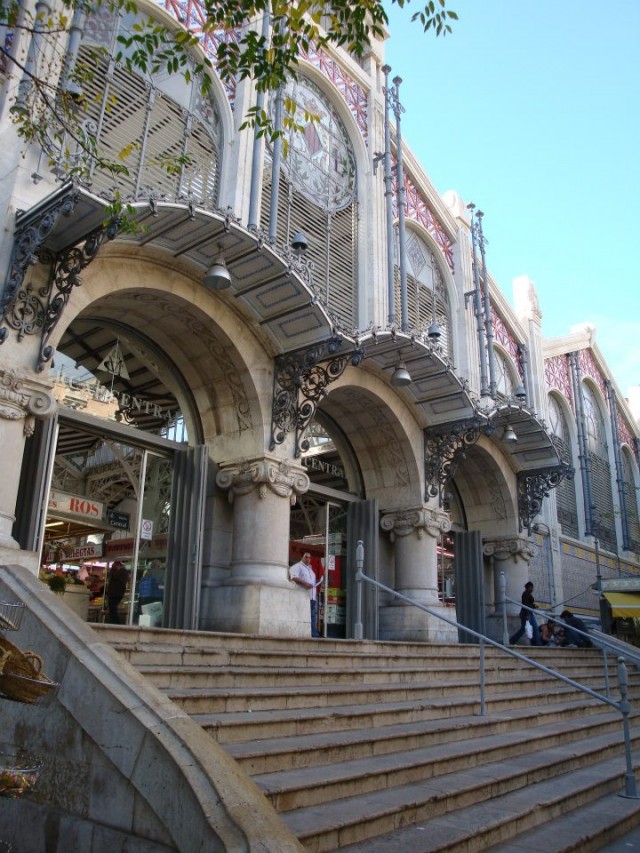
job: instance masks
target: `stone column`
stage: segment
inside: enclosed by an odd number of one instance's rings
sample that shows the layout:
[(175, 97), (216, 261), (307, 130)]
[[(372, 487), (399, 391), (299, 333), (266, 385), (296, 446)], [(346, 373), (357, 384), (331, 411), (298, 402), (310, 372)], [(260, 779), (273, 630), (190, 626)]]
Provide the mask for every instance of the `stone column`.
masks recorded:
[[(21, 548), (12, 535), (25, 442), (34, 432), (36, 417), (49, 417), (54, 413), (57, 404), (49, 392), (49, 388), (15, 370), (0, 370), (0, 420), (1, 424), (3, 469), (2, 484), (0, 491), (0, 559), (5, 562), (16, 562), (16, 552)], [(34, 571), (38, 568), (36, 560)]]
[(493, 601), (488, 603), (487, 631), (492, 638), (502, 640), (503, 626), (503, 619), (500, 590), (500, 575), (503, 571), (505, 576), (507, 597), (514, 600), (517, 604), (508, 603), (507, 607), (509, 635), (513, 633), (519, 623), (520, 602), (522, 593), (529, 578), (529, 564), (537, 552), (537, 545), (526, 537), (515, 535), (511, 537), (502, 537), (491, 540), (485, 540), (483, 547), (484, 554), (491, 559), (493, 574), (492, 581)]
[(309, 478), (301, 465), (274, 457), (265, 457), (221, 464), (216, 479), (217, 485), (228, 492), (229, 500), (233, 506), (233, 532), (231, 548), (229, 577), (216, 590), (208, 621), (222, 631), (291, 636), (308, 636), (310, 632), (309, 599), (302, 589), (288, 580), (290, 507), (309, 486)]
[[(437, 544), (439, 535), (451, 529), (449, 515), (440, 509), (422, 506), (417, 508), (386, 513), (381, 520), (381, 528), (389, 533), (395, 552), (395, 588), (397, 592), (434, 610), (443, 607), (438, 598), (437, 557)], [(380, 618), (381, 634), (383, 639), (451, 642), (458, 638), (456, 630), (443, 621), (403, 601), (397, 599), (381, 609)], [(455, 611), (442, 614), (455, 620)]]

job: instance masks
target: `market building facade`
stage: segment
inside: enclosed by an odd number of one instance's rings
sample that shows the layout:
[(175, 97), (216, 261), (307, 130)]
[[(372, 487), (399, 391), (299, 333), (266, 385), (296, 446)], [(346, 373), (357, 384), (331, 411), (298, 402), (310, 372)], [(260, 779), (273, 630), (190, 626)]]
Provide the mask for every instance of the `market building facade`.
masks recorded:
[[(451, 191), (441, 197), (401, 137), (401, 83), (384, 63), (384, 41), (375, 41), (364, 59), (312, 49), (300, 59), (299, 78), (265, 106), (277, 123), (283, 97), (296, 100), (301, 127), (283, 145), (239, 129), (248, 108), (260, 99), (250, 79), (225, 87), (213, 72), (209, 94), (177, 73), (142, 76), (115, 59), (119, 34), (130, 32), (137, 16), (100, 8), (91, 14), (78, 10), (65, 51), (64, 70), (103, 51), (82, 102), (86, 126), (111, 157), (128, 146), (127, 172), (116, 180), (97, 169), (76, 181), (73, 143), (52, 134), (46, 149), (20, 146), (9, 112), (31, 96), (29, 84), (6, 62), (2, 79), (3, 207), (0, 373), (4, 487), (0, 496), (1, 559), (31, 571), (84, 568), (102, 580), (114, 559), (125, 562), (132, 576), (122, 618), (135, 623), (143, 617), (135, 591), (152, 562), (163, 571), (161, 625), (173, 627), (294, 637), (309, 635), (308, 593), (290, 581), (288, 566), (309, 550), (322, 585), (322, 632), (335, 637), (354, 636), (356, 548), (364, 544), (364, 572), (403, 597), (367, 586), (364, 598), (364, 633), (380, 639), (456, 640), (459, 634), (438, 613), (500, 637), (500, 582), (504, 575), (509, 597), (517, 600), (528, 578), (545, 606), (570, 601), (577, 612), (600, 614), (600, 595), (608, 580), (628, 579), (628, 606), (640, 568), (639, 426), (587, 328), (557, 340), (544, 340), (535, 286), (527, 277), (515, 280), (513, 308), (487, 272), (483, 215)], [(198, 29), (202, 11), (197, 2), (138, 5), (169, 28)], [(9, 50), (40, 58), (38, 35), (14, 33)], [(115, 192), (132, 209), (136, 228), (126, 229), (112, 211)], [(201, 46), (215, 63), (217, 35), (208, 34)], [(161, 167), (169, 156), (182, 158), (179, 169)], [(434, 613), (410, 607), (406, 597)], [(90, 619), (105, 616), (95, 604)]]

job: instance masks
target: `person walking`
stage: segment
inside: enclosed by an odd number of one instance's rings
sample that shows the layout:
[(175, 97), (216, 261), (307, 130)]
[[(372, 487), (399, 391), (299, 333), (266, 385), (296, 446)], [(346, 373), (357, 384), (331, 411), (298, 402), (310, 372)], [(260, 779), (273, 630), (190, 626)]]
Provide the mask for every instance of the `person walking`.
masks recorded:
[(317, 581), (315, 574), (311, 566), (311, 553), (305, 552), (300, 561), (292, 566), (289, 571), (289, 577), (293, 582), (309, 591), (311, 627), (311, 636), (316, 638), (320, 637), (317, 625), (317, 587), (322, 583), (322, 579)]
[(535, 603), (533, 594), (534, 584), (529, 581), (525, 585), (521, 598), (522, 606), (520, 612), (520, 618), (521, 624), (519, 629), (509, 640), (510, 645), (514, 645), (518, 642), (525, 632), (526, 628), (526, 622), (530, 623), (532, 630), (531, 645), (541, 646), (541, 642), (539, 630), (533, 609), (535, 609)]

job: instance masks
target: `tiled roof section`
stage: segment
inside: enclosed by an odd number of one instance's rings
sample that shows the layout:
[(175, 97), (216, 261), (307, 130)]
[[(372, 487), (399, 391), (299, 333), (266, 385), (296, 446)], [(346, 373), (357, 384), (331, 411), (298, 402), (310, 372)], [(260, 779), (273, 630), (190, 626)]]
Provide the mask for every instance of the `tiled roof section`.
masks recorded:
[(341, 94), (348, 106), (365, 140), (368, 134), (368, 101), (367, 92), (333, 59), (323, 51), (311, 45), (309, 51), (304, 55), (307, 60), (326, 75)]
[(636, 449), (631, 430), (627, 422), (623, 417), (619, 409), (618, 408), (617, 417), (617, 422), (620, 441), (622, 444), (626, 443), (629, 447), (633, 449), (635, 454)]
[(493, 323), (494, 341), (502, 346), (511, 356), (521, 378), (523, 377), (523, 369), (519, 345), (507, 327), (502, 318), (497, 313), (493, 304), (491, 307), (491, 314)]
[(583, 377), (588, 376), (594, 380), (598, 386), (605, 400), (607, 399), (607, 395), (603, 376), (594, 359), (591, 350), (587, 349), (582, 349), (579, 353), (579, 363)]
[(568, 360), (564, 355), (558, 355), (545, 359), (544, 367), (547, 390), (556, 389), (562, 393), (570, 405), (574, 410), (574, 404), (571, 383), (571, 378)]
[[(351, 111), (364, 138), (368, 136), (368, 101), (367, 92), (333, 59), (323, 51), (311, 46), (304, 57), (327, 76), (341, 94)], [(174, 18), (195, 34), (199, 34), (202, 48), (215, 65), (218, 45), (224, 41), (236, 40), (236, 33), (220, 30), (208, 33), (202, 32), (206, 19), (206, 14), (203, 4), (197, 0), (157, 0), (158, 4), (165, 8)], [(225, 84), (230, 101), (233, 107), (236, 87), (234, 80), (229, 84)]]
[[(215, 65), (217, 58), (217, 50), (220, 43), (234, 41), (238, 38), (234, 32), (221, 30), (204, 33), (203, 29), (206, 19), (206, 13), (202, 3), (197, 0), (155, 0), (164, 8), (180, 23), (188, 30), (199, 36), (201, 46), (205, 54)], [(236, 82), (234, 80), (224, 84), (232, 109), (234, 104), (236, 91)]]
[[(441, 224), (419, 191), (405, 173), (404, 177), (405, 195), (405, 217), (422, 225), (433, 238), (441, 251), (445, 261), (452, 272), (454, 271), (453, 250), (453, 243), (449, 238)], [(393, 157), (394, 176), (393, 181), (393, 213), (396, 218), (398, 214), (397, 203), (397, 183), (395, 177), (396, 173), (395, 169), (396, 161)]]

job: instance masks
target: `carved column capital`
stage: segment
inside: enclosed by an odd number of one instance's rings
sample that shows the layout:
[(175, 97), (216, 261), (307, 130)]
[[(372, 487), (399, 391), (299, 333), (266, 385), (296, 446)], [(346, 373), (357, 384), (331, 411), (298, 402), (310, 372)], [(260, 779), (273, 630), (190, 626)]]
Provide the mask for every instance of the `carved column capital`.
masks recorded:
[(260, 499), (265, 499), (269, 491), (281, 497), (289, 498), (291, 505), (295, 504), (298, 495), (302, 494), (308, 490), (310, 483), (309, 477), (302, 467), (288, 461), (270, 457), (265, 457), (257, 459), (229, 463), (223, 463), (216, 477), (216, 482), (219, 487), (228, 491), (229, 501), (232, 502), (236, 496), (247, 495), (256, 489)]
[(55, 412), (57, 404), (50, 391), (39, 383), (11, 369), (0, 370), (0, 419), (11, 420), (24, 420), (24, 433), (29, 436), (34, 432), (35, 417), (48, 418)]
[(527, 538), (515, 536), (513, 537), (506, 537), (485, 541), (483, 548), (483, 552), (486, 556), (490, 556), (499, 561), (511, 560), (517, 562), (519, 558), (528, 564), (534, 558), (538, 550), (537, 545)]
[(381, 518), (380, 525), (382, 529), (389, 533), (392, 543), (398, 537), (403, 537), (415, 533), (419, 540), (426, 534), (434, 538), (450, 530), (451, 524), (449, 517), (444, 511), (423, 506), (418, 508), (396, 511), (387, 513)]

